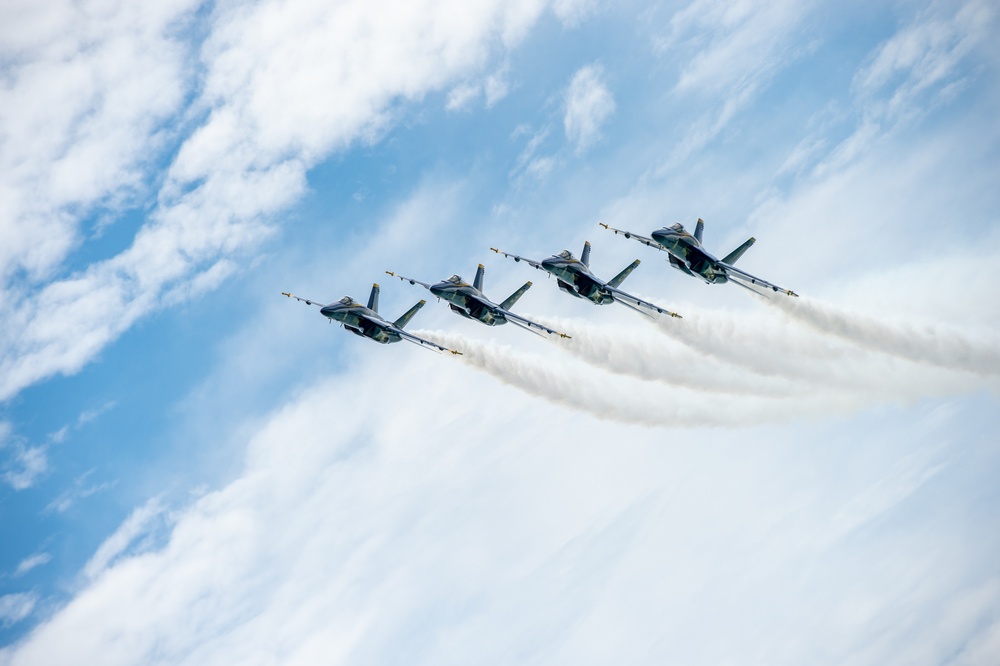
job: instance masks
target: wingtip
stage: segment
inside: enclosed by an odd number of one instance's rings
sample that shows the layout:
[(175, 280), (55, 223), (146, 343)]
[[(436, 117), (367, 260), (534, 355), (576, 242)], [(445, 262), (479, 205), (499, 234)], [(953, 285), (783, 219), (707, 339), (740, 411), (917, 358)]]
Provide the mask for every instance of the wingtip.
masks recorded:
[(501, 253), (499, 252), (501, 251), (494, 247), (490, 247), (490, 250), (496, 253)]
[(599, 226), (605, 228), (605, 229), (609, 229), (609, 227), (606, 223), (600, 222), (599, 221)]
[(397, 275), (393, 272), (389, 271), (385, 271), (386, 274), (394, 277)]
[(288, 292), (281, 292), (281, 294), (287, 297), (292, 297), (292, 295)]

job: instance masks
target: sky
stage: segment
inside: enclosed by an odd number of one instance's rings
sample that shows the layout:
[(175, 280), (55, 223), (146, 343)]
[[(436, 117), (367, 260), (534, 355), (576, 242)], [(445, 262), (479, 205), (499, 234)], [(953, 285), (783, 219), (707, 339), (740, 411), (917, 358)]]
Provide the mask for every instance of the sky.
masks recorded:
[[(992, 664), (1000, 650), (1000, 298), (994, 277), (1000, 272), (1000, 10), (989, 0), (942, 2), (603, 2), (599, 0), (416, 2), (9, 0), (0, 6), (0, 513), (0, 664), (412, 664), (523, 663)], [(730, 285), (709, 285), (671, 269), (663, 254), (600, 228), (598, 222), (639, 233), (704, 218), (706, 248), (720, 257), (755, 236), (739, 266), (802, 295), (761, 297)], [(491, 246), (537, 260), (590, 241), (594, 273), (608, 279), (636, 258), (642, 262), (622, 288), (684, 315), (656, 319), (567, 297), (542, 273), (488, 251)], [(548, 340), (512, 326), (490, 328), (456, 316), (422, 289), (386, 276), (388, 270), (431, 283), (456, 273), (470, 279), (485, 264), (485, 293), (498, 302), (530, 279), (534, 283), (514, 310), (573, 336)], [(463, 352), (461, 357), (355, 338), (281, 291), (329, 303), (347, 294), (364, 302), (374, 282), (381, 284), (380, 313), (393, 320), (421, 298), (429, 300), (407, 329)]]

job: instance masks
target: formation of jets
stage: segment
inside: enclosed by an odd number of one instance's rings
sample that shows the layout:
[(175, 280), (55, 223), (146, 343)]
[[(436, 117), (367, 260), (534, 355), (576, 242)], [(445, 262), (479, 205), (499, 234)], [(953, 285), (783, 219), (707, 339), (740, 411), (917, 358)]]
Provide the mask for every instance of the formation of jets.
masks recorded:
[[(735, 267), (735, 263), (756, 240), (752, 237), (720, 260), (703, 248), (702, 241), (704, 222), (698, 218), (693, 235), (678, 223), (652, 232), (649, 237), (601, 224), (603, 228), (668, 254), (669, 265), (683, 272), (711, 284), (733, 283), (756, 293), (758, 287), (797, 297), (793, 291), (776, 285)], [(650, 317), (659, 314), (680, 318), (679, 314), (623, 291), (619, 287), (641, 262), (637, 259), (610, 280), (602, 280), (590, 271), (591, 244), (586, 241), (579, 259), (567, 249), (544, 260), (536, 261), (490, 247), (494, 252), (555, 276), (560, 290), (597, 305), (617, 303)], [(488, 299), (483, 292), (484, 266), (480, 263), (472, 285), (457, 274), (434, 284), (402, 276), (389, 270), (385, 273), (413, 285), (421, 285), (439, 299), (447, 301), (451, 310), (458, 315), (492, 327), (509, 322), (535, 334), (570, 338), (565, 334), (512, 312), (511, 308), (533, 284), (527, 282), (499, 304)], [(392, 323), (378, 313), (379, 284), (373, 284), (367, 307), (347, 296), (328, 304), (282, 292), (285, 296), (321, 308), (320, 312), (331, 321), (337, 321), (348, 331), (384, 344), (405, 340), (435, 351), (461, 353), (404, 331), (405, 326), (427, 301), (421, 300)]]

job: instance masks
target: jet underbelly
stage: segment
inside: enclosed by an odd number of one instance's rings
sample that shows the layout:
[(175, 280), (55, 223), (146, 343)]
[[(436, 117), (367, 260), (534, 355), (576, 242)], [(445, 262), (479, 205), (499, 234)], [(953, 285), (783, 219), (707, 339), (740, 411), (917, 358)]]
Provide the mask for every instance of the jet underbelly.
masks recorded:
[(577, 291), (576, 287), (568, 283), (561, 279), (557, 279), (557, 284), (559, 289), (575, 297), (579, 298), (583, 298), (579, 292)]

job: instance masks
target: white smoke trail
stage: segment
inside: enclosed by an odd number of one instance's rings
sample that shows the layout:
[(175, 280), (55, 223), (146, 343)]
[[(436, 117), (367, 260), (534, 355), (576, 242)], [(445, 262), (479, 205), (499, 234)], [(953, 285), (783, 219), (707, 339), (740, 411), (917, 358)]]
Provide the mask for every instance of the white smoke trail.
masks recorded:
[(624, 383), (613, 376), (565, 363), (559, 359), (516, 352), (508, 346), (474, 340), (459, 335), (434, 331), (421, 331), (416, 334), (463, 353), (459, 358), (465, 363), (527, 393), (603, 419), (649, 426), (700, 427), (720, 426), (727, 427), (791, 421), (798, 418), (824, 416), (856, 408), (863, 403), (858, 396), (847, 394), (832, 397), (803, 394), (793, 398), (778, 400), (749, 396), (717, 396), (710, 399), (682, 388), (668, 389), (658, 384), (632, 380)]
[(988, 376), (1000, 376), (1000, 339), (995, 335), (973, 336), (940, 326), (909, 324), (888, 324), (859, 314), (851, 313), (811, 299), (772, 299), (768, 302), (779, 309), (792, 320), (805, 324), (813, 329), (877, 352), (919, 363)]
[(909, 401), (932, 395), (958, 394), (983, 387), (985, 382), (948, 369), (917, 364), (910, 360), (884, 354), (860, 347), (840, 338), (817, 334), (815, 330), (792, 319), (771, 317), (764, 312), (691, 311), (683, 320), (659, 320), (657, 330), (688, 346), (690, 350), (706, 355), (758, 375), (781, 377), (808, 383), (811, 391), (856, 393), (880, 401)]
[(524, 316), (572, 335), (571, 339), (553, 339), (561, 348), (592, 365), (620, 374), (706, 392), (777, 397), (786, 397), (800, 393), (805, 388), (802, 383), (783, 377), (770, 377), (743, 372), (729, 364), (695, 353), (685, 346), (663, 340), (661, 336), (644, 335), (642, 330), (649, 325), (639, 320), (636, 327), (611, 331), (606, 327), (597, 326), (578, 319), (565, 319), (531, 315)]

